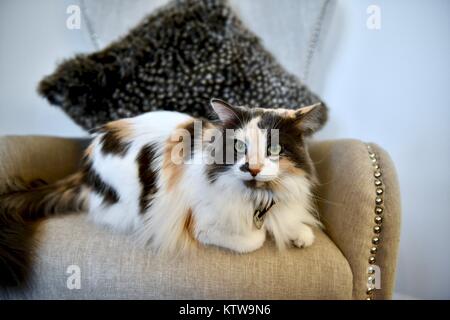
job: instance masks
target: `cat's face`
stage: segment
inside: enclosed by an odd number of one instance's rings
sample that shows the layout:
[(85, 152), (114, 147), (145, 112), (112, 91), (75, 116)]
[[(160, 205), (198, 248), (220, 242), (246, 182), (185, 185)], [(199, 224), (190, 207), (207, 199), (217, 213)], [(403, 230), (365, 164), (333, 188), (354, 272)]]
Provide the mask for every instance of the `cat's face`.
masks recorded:
[(320, 128), (326, 120), (326, 107), (319, 105), (304, 107), (296, 110), (252, 108), (232, 106), (220, 100), (213, 99), (211, 104), (220, 121), (220, 126), (223, 130), (224, 142), (220, 147), (224, 158), (232, 159), (232, 162), (220, 164), (212, 164), (207, 168), (207, 173), (211, 181), (218, 179), (223, 175), (241, 181), (244, 186), (251, 189), (258, 189), (262, 188), (271, 190), (283, 185), (283, 181), (294, 176), (313, 175), (313, 170), (310, 158), (304, 143), (304, 138)]

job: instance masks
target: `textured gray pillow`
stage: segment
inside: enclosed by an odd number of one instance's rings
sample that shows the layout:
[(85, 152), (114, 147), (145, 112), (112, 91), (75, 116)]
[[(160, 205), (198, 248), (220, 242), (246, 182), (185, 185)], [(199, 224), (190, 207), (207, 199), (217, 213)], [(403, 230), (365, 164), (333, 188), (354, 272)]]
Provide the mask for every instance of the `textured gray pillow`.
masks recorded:
[(285, 71), (261, 44), (259, 39), (246, 28), (224, 0), (180, 0), (172, 2), (148, 17), (124, 37), (99, 52), (87, 55), (79, 55), (61, 64), (54, 73), (43, 79), (39, 86), (39, 92), (53, 104), (59, 105), (79, 124), (88, 129), (98, 126), (110, 120), (137, 115), (152, 110), (175, 110), (206, 118), (209, 109), (208, 102), (213, 97), (224, 99), (231, 103), (272, 108), (295, 108), (321, 101), (294, 76)]

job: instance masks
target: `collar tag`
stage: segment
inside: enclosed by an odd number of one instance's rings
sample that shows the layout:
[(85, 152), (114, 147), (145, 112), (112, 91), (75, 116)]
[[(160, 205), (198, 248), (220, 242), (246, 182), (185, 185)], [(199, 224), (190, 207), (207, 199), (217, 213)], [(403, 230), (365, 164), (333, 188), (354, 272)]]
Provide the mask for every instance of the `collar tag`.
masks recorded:
[(263, 225), (265, 216), (265, 214), (261, 214), (261, 212), (260, 210), (256, 210), (254, 214), (253, 219), (255, 226), (257, 229), (261, 229)]
[(253, 215), (253, 220), (254, 224), (257, 229), (261, 229), (264, 223), (265, 218), (266, 214), (271, 208), (274, 204), (274, 203), (273, 199), (269, 206), (265, 207), (267, 208), (259, 209), (255, 210), (255, 211)]

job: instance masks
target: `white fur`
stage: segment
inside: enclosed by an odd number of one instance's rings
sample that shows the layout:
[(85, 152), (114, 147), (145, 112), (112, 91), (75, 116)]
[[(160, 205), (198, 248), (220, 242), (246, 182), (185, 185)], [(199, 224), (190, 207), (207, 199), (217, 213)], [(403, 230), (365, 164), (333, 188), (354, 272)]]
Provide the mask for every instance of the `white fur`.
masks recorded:
[[(238, 168), (243, 164), (244, 158), (213, 183), (207, 179), (201, 153), (196, 153), (194, 161), (185, 165), (179, 182), (169, 191), (166, 178), (162, 169), (163, 158), (159, 157), (153, 165), (158, 172), (158, 191), (149, 209), (144, 215), (140, 213), (139, 202), (141, 191), (136, 160), (141, 148), (150, 143), (156, 144), (162, 151), (175, 128), (191, 118), (181, 113), (160, 111), (149, 113), (130, 119), (133, 129), (130, 147), (125, 156), (105, 155), (101, 152), (101, 135), (95, 138), (92, 152), (93, 167), (103, 180), (117, 191), (120, 201), (114, 205), (102, 204), (102, 198), (92, 192), (89, 199), (89, 215), (93, 221), (119, 231), (133, 231), (138, 237), (139, 241), (150, 244), (155, 250), (166, 252), (178, 252), (188, 248), (190, 240), (184, 226), (187, 213), (191, 208), (194, 219), (194, 236), (200, 243), (219, 246), (243, 253), (253, 251), (261, 247), (265, 241), (267, 231), (273, 236), (279, 248), (284, 248), (292, 243), (300, 248), (313, 244), (314, 236), (309, 225), (316, 226), (321, 224), (311, 215), (312, 210), (309, 180), (305, 177), (288, 175), (281, 177), (282, 173), (276, 161), (262, 153), (266, 147), (265, 135), (258, 131), (254, 122), (249, 123), (245, 128), (236, 133), (239, 138), (248, 140), (249, 154), (261, 168), (261, 172), (256, 176), (256, 180), (262, 182), (279, 178), (279, 187), (277, 192), (266, 191), (262, 189), (250, 189), (242, 182), (253, 178), (248, 172), (243, 172)], [(274, 199), (275, 204), (268, 213), (263, 227), (259, 230), (253, 225), (253, 213), (257, 207), (267, 205)]]

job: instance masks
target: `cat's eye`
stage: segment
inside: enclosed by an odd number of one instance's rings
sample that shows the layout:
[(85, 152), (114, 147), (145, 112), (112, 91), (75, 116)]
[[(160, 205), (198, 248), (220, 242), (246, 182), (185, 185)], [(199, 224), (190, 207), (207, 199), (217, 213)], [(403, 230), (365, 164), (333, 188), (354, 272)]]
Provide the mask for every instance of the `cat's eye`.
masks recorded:
[(245, 153), (247, 148), (245, 142), (244, 142), (240, 140), (236, 140), (235, 144), (235, 148), (238, 153)]
[(278, 144), (274, 144), (276, 145), (270, 145), (268, 148), (268, 155), (271, 156), (276, 156), (280, 154), (282, 150), (282, 147)]

